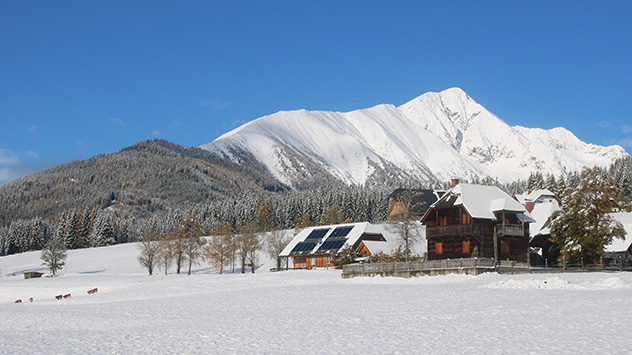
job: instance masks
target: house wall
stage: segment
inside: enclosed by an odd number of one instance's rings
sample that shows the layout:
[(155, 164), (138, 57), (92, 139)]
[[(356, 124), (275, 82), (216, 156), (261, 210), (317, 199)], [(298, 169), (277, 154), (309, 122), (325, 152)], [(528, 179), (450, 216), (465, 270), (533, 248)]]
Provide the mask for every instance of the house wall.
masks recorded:
[(357, 250), (358, 253), (360, 257), (367, 257), (372, 255), (371, 253), (364, 243), (362, 241), (359, 246)]
[(305, 269), (310, 269), (316, 267), (333, 267), (335, 266), (332, 261), (332, 255), (309, 255), (307, 256), (297, 256), (293, 257), (293, 262), (294, 268)]
[[(485, 220), (475, 219), (469, 222), (473, 223), (472, 233), (445, 235), (434, 237), (428, 237), (428, 260), (477, 257), (494, 258), (495, 253), (494, 248), (494, 228), (496, 222)], [(525, 262), (528, 260), (528, 228), (525, 228), (524, 236), (502, 236), (498, 238), (498, 256), (499, 260), (509, 260)], [(469, 219), (462, 217), (460, 219), (456, 218), (448, 218), (448, 221), (454, 221), (455, 225), (462, 221), (469, 221)], [(443, 216), (458, 216), (458, 213), (448, 213)], [(444, 222), (441, 222), (439, 227), (443, 226)]]

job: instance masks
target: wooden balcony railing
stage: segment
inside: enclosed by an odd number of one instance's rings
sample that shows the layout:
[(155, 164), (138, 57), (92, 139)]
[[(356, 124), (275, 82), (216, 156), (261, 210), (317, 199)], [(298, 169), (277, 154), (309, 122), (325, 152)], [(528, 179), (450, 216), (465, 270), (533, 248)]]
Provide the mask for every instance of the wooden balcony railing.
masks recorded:
[(522, 225), (504, 224), (500, 224), (496, 226), (497, 234), (500, 236), (524, 236), (524, 226)]
[(449, 236), (453, 235), (454, 236), (477, 235), (480, 230), (479, 228), (474, 228), (474, 224), (470, 224), (466, 225), (455, 225), (432, 227), (428, 226), (426, 231), (427, 237), (431, 238), (432, 237)]

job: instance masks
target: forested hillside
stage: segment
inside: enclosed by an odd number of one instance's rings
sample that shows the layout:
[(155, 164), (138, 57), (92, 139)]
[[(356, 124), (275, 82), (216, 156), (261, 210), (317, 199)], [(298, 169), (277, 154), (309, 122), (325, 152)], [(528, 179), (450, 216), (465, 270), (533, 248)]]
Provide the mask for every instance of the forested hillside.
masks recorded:
[(64, 210), (97, 207), (104, 208), (115, 202), (117, 208), (138, 216), (179, 206), (187, 206), (230, 196), (240, 192), (263, 193), (267, 191), (283, 191), (287, 188), (276, 181), (263, 166), (244, 153), (238, 163), (220, 158), (216, 155), (197, 148), (185, 148), (163, 140), (153, 140), (139, 143), (112, 154), (100, 155), (81, 161), (75, 161), (24, 177), (0, 186), (0, 225), (7, 225), (13, 220), (37, 217), (51, 219)]

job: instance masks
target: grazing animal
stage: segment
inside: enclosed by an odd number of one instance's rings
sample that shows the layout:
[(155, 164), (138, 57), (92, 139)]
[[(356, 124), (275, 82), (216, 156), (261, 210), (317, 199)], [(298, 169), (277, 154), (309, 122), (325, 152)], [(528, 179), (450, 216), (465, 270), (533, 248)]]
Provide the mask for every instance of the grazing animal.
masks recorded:
[(95, 289), (88, 290), (87, 293), (89, 294), (93, 294), (98, 292), (98, 288), (93, 288)]
[(19, 299), (14, 302), (15, 303), (22, 303), (22, 301), (23, 300)]
[(71, 294), (67, 294), (62, 297), (65, 299), (71, 298)]
[(58, 300), (61, 300), (63, 297), (63, 295), (58, 295), (54, 297)]
[(31, 297), (30, 299), (29, 297), (29, 302), (31, 302), (32, 304), (33, 300), (33, 297)]

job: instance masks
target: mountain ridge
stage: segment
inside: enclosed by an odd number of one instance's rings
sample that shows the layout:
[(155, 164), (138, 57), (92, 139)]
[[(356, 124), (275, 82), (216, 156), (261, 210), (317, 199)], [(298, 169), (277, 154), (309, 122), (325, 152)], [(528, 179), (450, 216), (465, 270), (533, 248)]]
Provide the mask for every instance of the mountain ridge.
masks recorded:
[(530, 173), (536, 171), (558, 175), (564, 175), (587, 166), (605, 166), (628, 154), (619, 146), (604, 147), (582, 142), (569, 131), (561, 127), (548, 130), (509, 125), (478, 103), (460, 88), (451, 88), (441, 92), (423, 94), (398, 107), (386, 104), (345, 112), (295, 110), (279, 112), (258, 118), (199, 147), (230, 158), (233, 150), (250, 152), (282, 183), (295, 187), (292, 176), (297, 175), (317, 177), (318, 173), (308, 169), (294, 159), (300, 157), (348, 184), (398, 184), (408, 180), (429, 183), (444, 181), (453, 177), (468, 179), (492, 178), (504, 182), (526, 179)]

